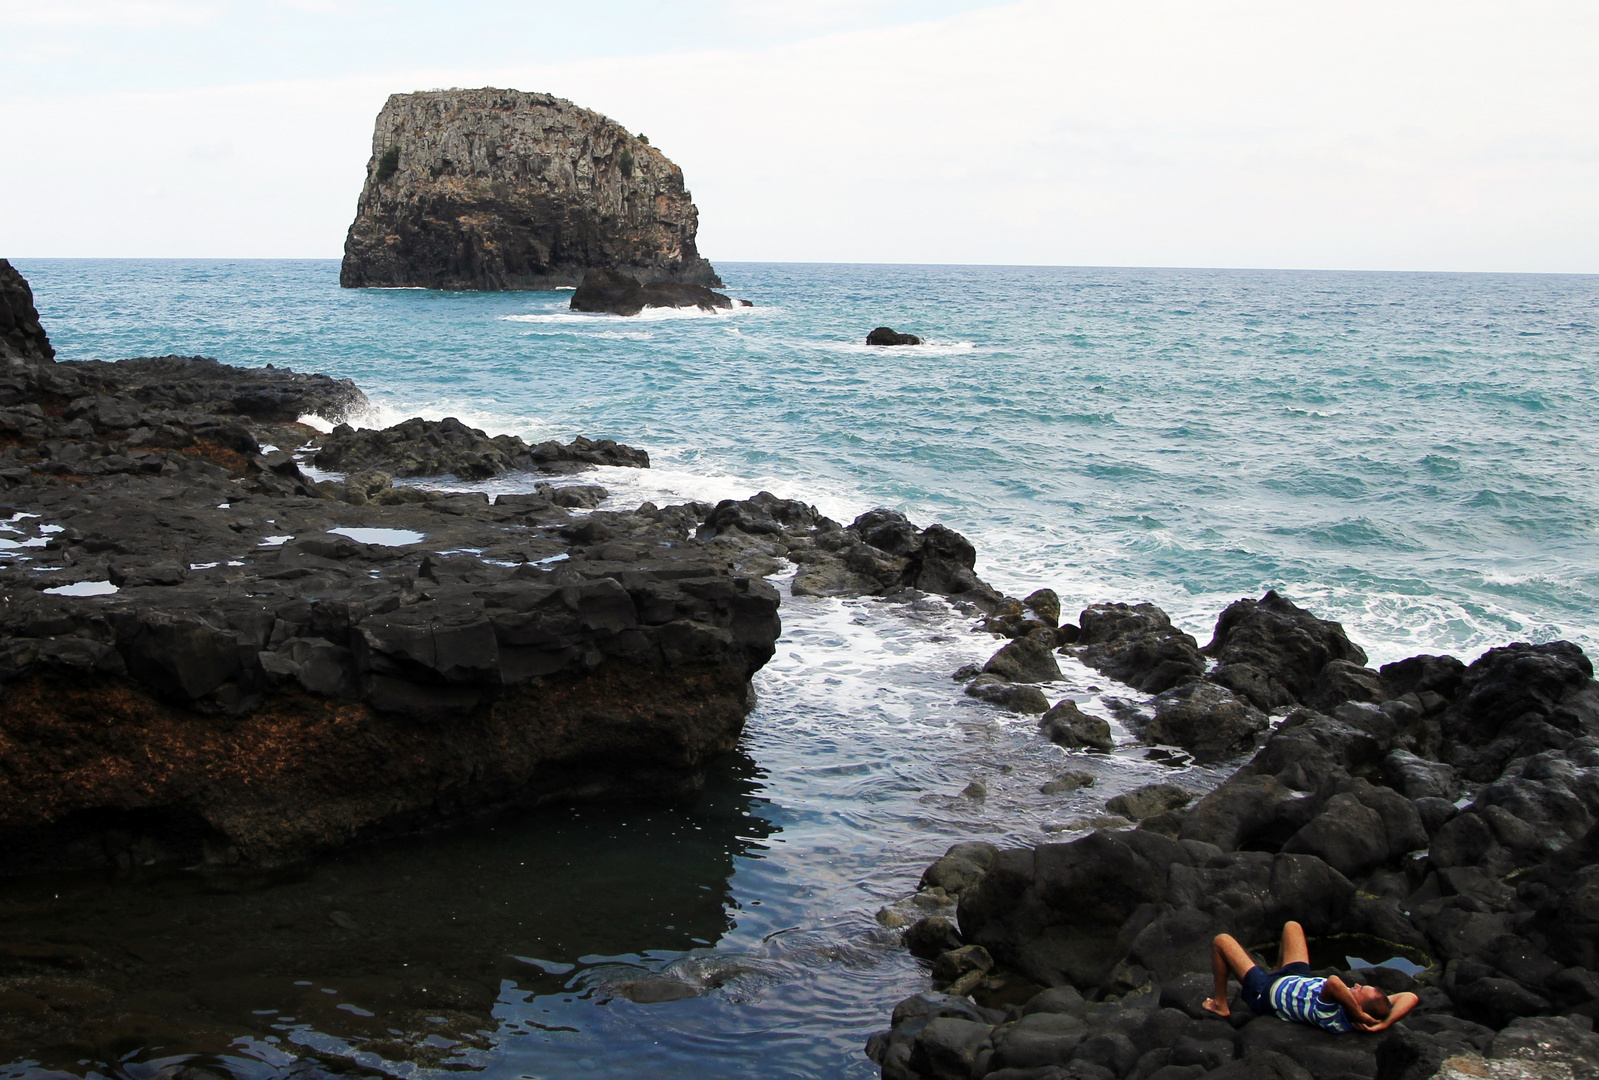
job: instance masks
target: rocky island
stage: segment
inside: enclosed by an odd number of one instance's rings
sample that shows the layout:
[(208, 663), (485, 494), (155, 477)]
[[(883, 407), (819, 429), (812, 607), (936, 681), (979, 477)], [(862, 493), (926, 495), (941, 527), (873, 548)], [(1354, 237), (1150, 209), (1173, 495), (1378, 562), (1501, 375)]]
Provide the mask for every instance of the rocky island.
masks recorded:
[(346, 243), (339, 283), (346, 287), (419, 287), (461, 290), (534, 290), (579, 285), (586, 270), (603, 267), (644, 283), (669, 282), (715, 288), (723, 283), (696, 247), (698, 215), (680, 169), (644, 137), (599, 114), (550, 95), (486, 88), (445, 90), (391, 95), (377, 118), (366, 178)]

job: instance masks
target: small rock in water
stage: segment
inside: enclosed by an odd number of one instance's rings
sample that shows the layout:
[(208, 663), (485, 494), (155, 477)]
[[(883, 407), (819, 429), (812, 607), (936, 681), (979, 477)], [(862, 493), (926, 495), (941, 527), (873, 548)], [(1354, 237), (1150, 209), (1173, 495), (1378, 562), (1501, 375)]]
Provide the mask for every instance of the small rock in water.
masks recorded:
[(1128, 819), (1139, 821), (1185, 806), (1193, 799), (1193, 794), (1185, 789), (1172, 784), (1156, 783), (1141, 787), (1110, 799), (1106, 804), (1106, 809)]
[(967, 681), (973, 679), (981, 673), (981, 666), (973, 663), (964, 665), (956, 670), (951, 677), (956, 681)]
[(731, 299), (702, 285), (664, 280), (644, 283), (625, 273), (607, 268), (591, 268), (585, 271), (582, 281), (572, 295), (569, 306), (574, 311), (635, 316), (647, 307), (668, 308), (697, 308), (708, 311), (733, 307)]
[(701, 989), (681, 979), (669, 977), (642, 979), (616, 984), (613, 988), (618, 995), (639, 1004), (654, 1004), (701, 996)]
[(914, 335), (900, 333), (886, 326), (876, 328), (868, 334), (866, 341), (867, 345), (883, 346), (919, 345), (923, 343), (921, 338)]
[(978, 945), (966, 945), (940, 954), (933, 963), (933, 979), (936, 986), (948, 987), (970, 973), (985, 973), (994, 967), (994, 960), (987, 950)]
[(961, 793), (964, 797), (976, 800), (985, 798), (988, 792), (986, 786), (982, 783), (978, 781), (973, 781), (966, 786)]
[(931, 960), (943, 954), (960, 948), (963, 944), (955, 924), (945, 916), (931, 915), (918, 920), (903, 935), (903, 942), (912, 955)]
[(1107, 752), (1115, 748), (1108, 722), (1082, 713), (1074, 702), (1067, 698), (1045, 713), (1040, 722), (1040, 730), (1048, 738), (1059, 745), (1070, 748), (1083, 747)]
[(1058, 595), (1052, 589), (1039, 589), (1022, 600), (1024, 606), (1032, 611), (1044, 622), (1052, 627), (1058, 627), (1061, 609)]
[(1096, 778), (1093, 774), (1082, 771), (1068, 771), (1060, 774), (1054, 779), (1041, 786), (1040, 792), (1046, 795), (1063, 794), (1085, 787), (1093, 786), (1096, 782)]
[(1080, 830), (1084, 831), (1100, 829), (1125, 829), (1132, 825), (1131, 821), (1123, 817), (1112, 815), (1105, 815), (1095, 817), (1074, 819), (1066, 824), (1066, 830), (1076, 831)]
[(1053, 654), (1055, 636), (1049, 631), (1040, 631), (1034, 635), (1013, 640), (995, 653), (982, 668), (985, 673), (996, 675), (1013, 682), (1034, 683), (1059, 681), (1062, 676)]
[(878, 923), (888, 929), (899, 929), (910, 925), (909, 917), (891, 908), (885, 906), (879, 909), (875, 917)]
[(1036, 686), (1012, 684), (993, 675), (984, 675), (971, 682), (965, 690), (968, 695), (1012, 711), (1027, 714), (1040, 714), (1049, 711), (1049, 701)]

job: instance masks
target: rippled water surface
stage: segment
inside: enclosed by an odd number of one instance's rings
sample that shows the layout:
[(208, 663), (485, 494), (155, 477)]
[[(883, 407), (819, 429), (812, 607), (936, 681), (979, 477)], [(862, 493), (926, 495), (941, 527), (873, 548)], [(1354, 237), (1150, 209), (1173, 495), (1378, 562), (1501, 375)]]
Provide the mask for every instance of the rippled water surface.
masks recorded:
[[(1224, 603), (1274, 587), (1349, 628), (1378, 664), (1420, 651), (1476, 652), (1509, 639), (1599, 641), (1599, 494), (1594, 461), (1597, 278), (946, 267), (722, 265), (731, 292), (758, 305), (732, 314), (649, 313), (632, 321), (566, 312), (567, 295), (337, 290), (334, 262), (20, 262), (63, 359), (179, 353), (352, 376), (379, 407), (369, 423), (448, 415), (531, 438), (612, 437), (650, 450), (652, 471), (601, 470), (615, 503), (748, 495), (761, 488), (808, 500), (842, 520), (879, 504), (954, 526), (976, 542), (983, 576), (1009, 592), (1055, 587), (1069, 612), (1095, 599), (1154, 600), (1203, 641)], [(1070, 836), (1116, 791), (1162, 776), (1202, 786), (1217, 774), (1159, 766), (1136, 749), (1077, 761), (1037, 738), (1033, 723), (961, 697), (948, 672), (994, 647), (944, 604), (784, 599), (784, 640), (762, 674), (741, 755), (724, 764), (697, 808), (559, 810), (483, 832), (370, 851), (222, 898), (186, 881), (53, 883), (7, 901), (5, 919), (38, 938), (93, 920), (135, 947), (128, 973), (213, 1019), (222, 1057), (239, 1074), (272, 1073), (292, 1043), (404, 1075), (465, 1065), (495, 1076), (871, 1077), (859, 1046), (894, 1001), (927, 981), (873, 914), (910, 893), (923, 866), (956, 839)], [(1069, 664), (1065, 692), (1107, 717), (1116, 687)], [(442, 1034), (426, 1035), (427, 980), (457, 986)], [(1095, 788), (1047, 798), (1037, 788), (1068, 765), (1099, 774)], [(880, 323), (927, 338), (922, 348), (879, 350), (860, 343)], [(147, 1063), (173, 1047), (153, 1037), (126, 1051)]]

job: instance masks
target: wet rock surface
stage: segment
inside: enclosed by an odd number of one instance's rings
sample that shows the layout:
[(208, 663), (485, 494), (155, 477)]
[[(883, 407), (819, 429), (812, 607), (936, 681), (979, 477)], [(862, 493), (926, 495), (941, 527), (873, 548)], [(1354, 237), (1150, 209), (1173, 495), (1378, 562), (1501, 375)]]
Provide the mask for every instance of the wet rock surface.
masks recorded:
[(915, 335), (898, 332), (889, 327), (883, 326), (874, 329), (867, 335), (866, 344), (872, 346), (894, 346), (917, 345), (923, 344), (922, 339)]
[(699, 284), (670, 281), (654, 281), (646, 283), (619, 271), (599, 268), (587, 270), (568, 304), (572, 311), (633, 316), (648, 308), (695, 308), (707, 311), (734, 307), (730, 298)]
[(714, 550), (726, 551), (736, 565), (760, 569), (763, 574), (777, 571), (783, 560), (799, 565), (791, 586), (795, 596), (895, 595), (911, 590), (944, 595), (966, 605), (974, 613), (994, 610), (1004, 599), (976, 575), (976, 548), (962, 535), (938, 523), (921, 529), (896, 510), (878, 509), (867, 512), (846, 527), (826, 517), (809, 505), (762, 492), (746, 500), (725, 500), (709, 510), (696, 535)]
[[(1599, 689), (1587, 657), (1571, 643), (1515, 644), (1490, 650), (1468, 666), (1451, 657), (1419, 656), (1373, 671), (1342, 630), (1274, 594), (1228, 607), (1207, 650), (1216, 667), (1191, 663), (1192, 642), (1150, 605), (1096, 604), (1081, 615), (1082, 638), (1060, 649), (1133, 685), (1175, 659), (1180, 680), (1126, 716), (1135, 736), (1222, 757), (1259, 748), (1230, 778), (1201, 798), (1171, 784), (1153, 784), (1112, 798), (1106, 808), (1139, 827), (1099, 829), (1073, 842), (997, 851), (980, 876), (955, 881), (958, 939), (936, 938), (948, 977), (957, 954), (980, 947), (994, 965), (934, 983), (970, 996), (911, 998), (866, 1048), (886, 1077), (1084, 1077), (1183, 1080), (1203, 1076), (1379, 1077), (1588, 1075), (1599, 992)], [(1318, 972), (1421, 996), (1417, 1010), (1388, 1031), (1339, 1036), (1252, 1013), (1235, 998), (1230, 1021), (1205, 1012), (1212, 937), (1230, 932), (1270, 962), (1283, 923), (1291, 918), (1306, 926)], [(1071, 749), (1092, 748), (1088, 717), (1069, 699), (1045, 714), (1042, 733)], [(1073, 790), (1081, 781), (1067, 774), (1042, 792)], [(1272, 731), (1266, 709), (1282, 717)]]
[(538, 446), (489, 439), (457, 422), (413, 422), (386, 433), (339, 428), (321, 447), (329, 466), (362, 467), (342, 481), (316, 483), (282, 445), (312, 453), (320, 435), (295, 421), (307, 412), (335, 420), (366, 405), (350, 382), (178, 357), (72, 364), (8, 357), (0, 371), (0, 708), (0, 872), (154, 864), (276, 866), (373, 836), (430, 828), (508, 807), (579, 797), (678, 798), (695, 789), (709, 761), (733, 747), (751, 702), (749, 677), (770, 657), (779, 629), (776, 591), (694, 537), (708, 508), (691, 506), (572, 516), (606, 497), (595, 485), (547, 485), (491, 503), (485, 495), (393, 487), (391, 473), (436, 470), (481, 475), (530, 462), (648, 464), (644, 453), (606, 441)]
[(548, 441), (531, 446), (518, 437), (506, 434), (492, 437), (453, 418), (436, 421), (414, 418), (382, 430), (356, 429), (342, 424), (321, 440), (313, 461), (318, 469), (343, 472), (378, 470), (400, 477), (438, 477), (448, 475), (467, 480), (485, 479), (502, 473), (518, 471), (569, 472), (596, 465), (649, 468), (648, 452), (605, 439), (591, 440), (581, 436), (566, 444)]
[[(609, 541), (586, 547), (563, 538), (569, 512), (539, 497), (493, 505), (481, 496), (449, 495), (417, 503), (357, 506), (223, 476), (156, 477), (8, 492), (21, 537), (48, 521), (38, 554), (0, 569), (4, 741), (14, 770), (1, 780), (8, 870), (111, 862), (147, 851), (165, 861), (276, 864), (378, 833), (429, 826), (497, 807), (601, 795), (671, 798), (692, 790), (707, 761), (733, 747), (749, 704), (749, 676), (769, 657), (778, 631), (776, 591), (707, 557), (689, 537), (695, 519), (679, 509), (604, 515)], [(147, 817), (117, 848), (96, 823), (113, 810)], [(59, 595), (89, 581), (106, 595)]]
[(1367, 661), (1364, 651), (1350, 642), (1339, 624), (1320, 619), (1273, 591), (1258, 600), (1243, 599), (1229, 606), (1218, 619), (1212, 640), (1203, 651), (1217, 661), (1210, 677), (1264, 710), (1287, 708), (1305, 702), (1329, 664), (1340, 660), (1360, 667)]

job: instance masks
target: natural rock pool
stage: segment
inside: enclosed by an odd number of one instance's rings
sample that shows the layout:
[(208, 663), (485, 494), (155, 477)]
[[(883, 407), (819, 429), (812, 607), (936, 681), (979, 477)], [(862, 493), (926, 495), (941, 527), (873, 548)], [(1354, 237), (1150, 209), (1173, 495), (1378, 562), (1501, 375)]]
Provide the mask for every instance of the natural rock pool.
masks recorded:
[[(0, 891), (8, 1008), (28, 997), (36, 1014), (19, 1026), (33, 1034), (8, 1050), (13, 1076), (116, 1071), (140, 1076), (183, 1054), (201, 1054), (188, 1063), (254, 1077), (304, 1069), (292, 1061), (307, 1054), (327, 1068), (365, 1067), (400, 1076), (467, 1067), (494, 1076), (551, 1078), (627, 1074), (794, 1077), (876, 1075), (860, 1048), (894, 1001), (927, 986), (926, 970), (875, 917), (888, 904), (913, 916), (927, 910), (909, 901), (923, 869), (956, 838), (1018, 843), (1071, 835), (1115, 793), (1159, 778), (1205, 788), (1226, 771), (1155, 763), (1142, 746), (1107, 755), (1069, 754), (1038, 736), (1036, 721), (964, 697), (949, 672), (991, 653), (995, 642), (943, 602), (785, 598), (779, 653), (755, 679), (760, 697), (739, 752), (718, 763), (699, 802), (678, 809), (608, 804), (553, 808), (442, 836), (360, 849), (286, 874), (246, 877), (126, 870), (117, 877), (25, 879)], [(1068, 690), (1091, 712), (1113, 716), (1100, 694), (1115, 685), (1068, 661)], [(1038, 789), (1067, 767), (1094, 772), (1096, 785), (1046, 797)]]

